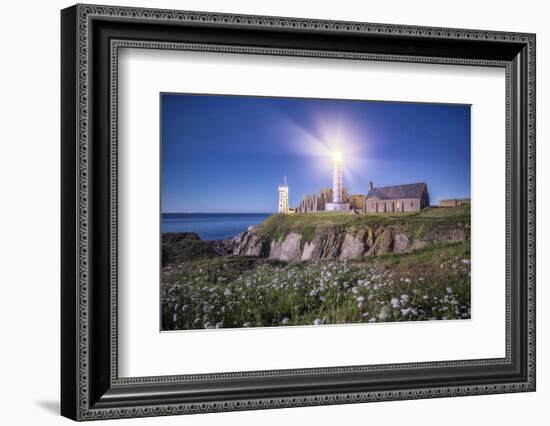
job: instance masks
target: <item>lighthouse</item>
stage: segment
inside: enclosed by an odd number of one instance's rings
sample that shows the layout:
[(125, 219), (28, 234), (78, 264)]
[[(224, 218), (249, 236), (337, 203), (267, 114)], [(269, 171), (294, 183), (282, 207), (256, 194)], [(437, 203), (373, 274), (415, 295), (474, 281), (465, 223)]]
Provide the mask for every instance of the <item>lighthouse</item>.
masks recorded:
[(336, 204), (338, 203), (342, 203), (342, 173), (341, 169), (342, 157), (341, 153), (338, 152), (333, 155), (333, 197), (332, 201)]
[(343, 203), (343, 190), (342, 167), (343, 155), (339, 152), (335, 152), (332, 157), (333, 163), (333, 174), (332, 197), (332, 202), (326, 204), (326, 211), (348, 211), (350, 207), (349, 203)]
[(278, 211), (279, 213), (288, 214), (289, 212), (289, 196), (288, 189), (287, 178), (285, 175), (284, 179), (284, 183), (282, 185), (278, 186), (279, 198)]

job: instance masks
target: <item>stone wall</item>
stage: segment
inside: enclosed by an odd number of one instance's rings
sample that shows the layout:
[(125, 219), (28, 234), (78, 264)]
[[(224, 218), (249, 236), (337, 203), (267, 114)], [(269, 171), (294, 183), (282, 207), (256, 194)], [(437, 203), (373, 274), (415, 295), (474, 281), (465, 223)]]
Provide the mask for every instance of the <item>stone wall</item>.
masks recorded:
[(376, 213), (399, 212), (415, 212), (419, 211), (423, 208), (422, 204), (421, 199), (400, 199), (388, 200), (370, 199), (366, 199), (366, 213)]
[(323, 199), (313, 194), (303, 197), (303, 198), (299, 208), (299, 212), (302, 213), (321, 211), (325, 210), (325, 203)]
[(360, 194), (355, 194), (350, 196), (350, 204), (352, 208), (358, 211), (365, 212), (366, 195)]
[[(318, 196), (315, 194), (308, 195), (303, 197), (299, 207), (297, 208), (297, 212), (302, 213), (308, 213), (321, 211), (325, 211), (327, 203), (332, 203), (332, 189), (328, 188), (325, 188), (320, 191), (320, 195)], [(344, 188), (342, 192), (342, 203), (349, 203), (351, 198), (349, 194), (345, 188)]]

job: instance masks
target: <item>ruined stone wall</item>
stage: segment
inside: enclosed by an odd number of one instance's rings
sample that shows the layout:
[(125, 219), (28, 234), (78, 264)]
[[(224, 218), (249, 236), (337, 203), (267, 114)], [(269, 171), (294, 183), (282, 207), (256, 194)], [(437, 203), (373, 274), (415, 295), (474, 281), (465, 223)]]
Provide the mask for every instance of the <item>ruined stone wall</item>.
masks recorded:
[(305, 213), (321, 211), (325, 211), (325, 203), (322, 198), (312, 194), (313, 195), (304, 196), (300, 205), (299, 210), (300, 213)]
[(363, 212), (365, 209), (366, 195), (359, 194), (355, 194), (350, 196), (350, 204), (353, 209)]

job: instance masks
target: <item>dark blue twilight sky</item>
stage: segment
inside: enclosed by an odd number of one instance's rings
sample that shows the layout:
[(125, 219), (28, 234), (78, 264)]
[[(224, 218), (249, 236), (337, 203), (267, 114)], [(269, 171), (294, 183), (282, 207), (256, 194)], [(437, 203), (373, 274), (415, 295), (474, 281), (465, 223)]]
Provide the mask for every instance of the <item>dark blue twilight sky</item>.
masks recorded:
[(273, 98), (208, 95), (161, 94), (162, 189), (162, 212), (276, 212), (278, 199), (277, 187), (287, 175), (291, 207), (298, 205), (303, 195), (314, 193), (332, 184), (332, 152), (339, 151), (343, 156), (344, 187), (352, 194), (367, 194), (370, 179), (378, 186), (420, 182), (427, 182), (432, 204), (443, 198), (470, 196), (470, 106), (456, 105), (314, 99)]

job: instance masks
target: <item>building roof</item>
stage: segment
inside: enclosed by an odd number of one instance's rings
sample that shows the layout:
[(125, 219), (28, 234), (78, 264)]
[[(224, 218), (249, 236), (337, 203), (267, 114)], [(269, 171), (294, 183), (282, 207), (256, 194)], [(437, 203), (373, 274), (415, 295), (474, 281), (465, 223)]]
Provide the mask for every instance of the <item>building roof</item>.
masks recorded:
[(395, 199), (420, 198), (423, 192), (427, 187), (426, 183), (422, 182), (418, 183), (381, 187), (375, 187), (370, 190), (367, 195), (367, 198), (377, 198), (382, 200)]

